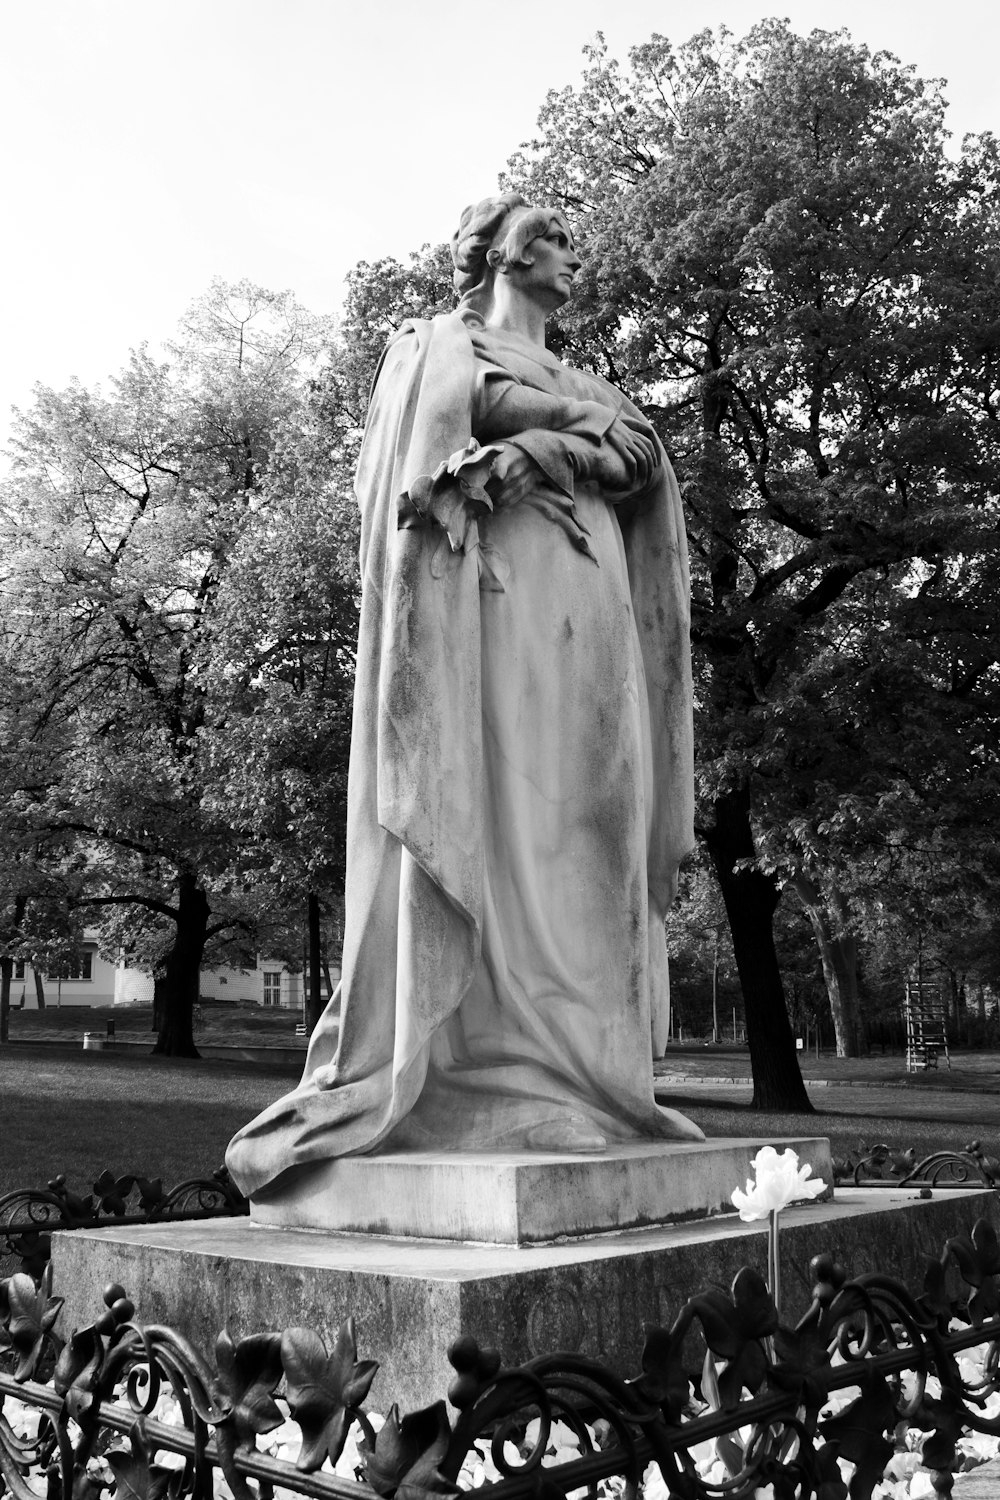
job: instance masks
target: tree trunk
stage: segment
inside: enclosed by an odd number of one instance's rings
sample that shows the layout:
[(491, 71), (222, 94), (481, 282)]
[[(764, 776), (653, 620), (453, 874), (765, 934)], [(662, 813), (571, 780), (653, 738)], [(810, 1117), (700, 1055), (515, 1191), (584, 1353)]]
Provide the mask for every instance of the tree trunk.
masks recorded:
[[(0, 1043), (8, 1043), (9, 1037), (10, 995), (14, 965), (12, 957), (7, 956), (0, 963)], [(27, 899), (26, 894), (20, 893), (15, 897), (13, 926), (15, 933), (19, 936), (26, 909)]]
[(806, 910), (819, 950), (835, 1033), (837, 1057), (858, 1057), (866, 1052), (864, 1029), (861, 1021), (857, 979), (857, 942), (846, 926), (846, 907), (839, 892), (833, 892), (825, 898), (817, 884), (803, 875), (790, 882)]
[(323, 1011), (322, 984), (322, 961), (319, 899), (315, 892), (310, 891), (308, 898), (308, 961), (309, 987), (306, 1005), (305, 1023), (308, 1035), (312, 1033)]
[(165, 962), (161, 960), (154, 965), (153, 976), (153, 995), (151, 1028), (154, 1032), (159, 1033), (163, 1025), (166, 1012), (166, 977)]
[(13, 960), (8, 956), (0, 960), (0, 1044), (6, 1044), (9, 1040), (10, 991), (13, 973)]
[(193, 1033), (194, 1010), (199, 997), (200, 972), (210, 912), (208, 901), (193, 875), (183, 875), (179, 884), (175, 938), (163, 964), (163, 1014), (153, 1054), (196, 1058), (200, 1055), (195, 1047)]
[(32, 966), (37, 1007), (41, 1011), (46, 1010), (46, 1002), (44, 988), (43, 977), (37, 963), (33, 961)]
[(770, 1111), (813, 1112), (800, 1071), (774, 943), (772, 919), (781, 895), (774, 879), (755, 869), (734, 869), (738, 861), (752, 860), (755, 854), (749, 812), (749, 790), (743, 786), (719, 798), (715, 805), (715, 824), (704, 836), (726, 906), (743, 997), (754, 1089), (752, 1108)]

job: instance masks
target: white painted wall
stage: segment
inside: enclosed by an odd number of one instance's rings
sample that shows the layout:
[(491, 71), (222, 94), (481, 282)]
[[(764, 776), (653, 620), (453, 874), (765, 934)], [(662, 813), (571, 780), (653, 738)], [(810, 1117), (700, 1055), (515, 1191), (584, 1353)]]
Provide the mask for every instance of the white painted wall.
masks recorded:
[[(116, 1002), (116, 966), (100, 956), (94, 943), (85, 941), (83, 949), (91, 955), (91, 979), (60, 979), (43, 974), (43, 988), (46, 1006), (55, 1008), (108, 1006)], [(12, 1008), (37, 1009), (35, 978), (31, 965), (25, 964), (21, 973), (17, 965), (12, 979), (10, 1001)]]
[[(46, 1006), (81, 1007), (151, 1005), (153, 1000), (153, 978), (150, 972), (121, 963), (115, 964), (99, 955), (95, 943), (86, 942), (85, 947), (91, 956), (91, 980), (58, 980), (43, 976)], [(255, 969), (221, 967), (201, 970), (200, 993), (203, 1000), (264, 1005), (266, 996), (278, 998), (276, 1007), (285, 1010), (302, 1010), (304, 974), (289, 972), (278, 959), (262, 958)], [(37, 1009), (34, 975), (30, 965), (24, 965), (23, 972), (12, 979), (11, 1004), (13, 1008)], [(339, 966), (330, 967), (334, 985), (339, 981)]]

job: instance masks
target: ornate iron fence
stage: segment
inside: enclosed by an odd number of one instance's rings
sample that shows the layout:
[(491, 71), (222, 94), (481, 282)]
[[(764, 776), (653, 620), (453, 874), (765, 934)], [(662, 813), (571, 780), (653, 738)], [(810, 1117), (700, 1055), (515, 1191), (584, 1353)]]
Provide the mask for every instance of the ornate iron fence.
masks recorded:
[[(207, 1500), (222, 1487), (237, 1500), (270, 1500), (278, 1489), (327, 1500), (439, 1500), (459, 1494), (471, 1455), (484, 1470), (492, 1500), (559, 1500), (578, 1491), (635, 1498), (651, 1463), (672, 1500), (743, 1499), (769, 1483), (777, 1500), (868, 1500), (891, 1457), (900, 1425), (925, 1431), (921, 1455), (936, 1495), (950, 1494), (963, 1431), (1000, 1435), (1000, 1418), (986, 1409), (1000, 1390), (1000, 1246), (993, 1228), (981, 1219), (969, 1235), (950, 1238), (915, 1292), (883, 1273), (848, 1279), (827, 1254), (814, 1257), (812, 1306), (794, 1328), (783, 1327), (762, 1277), (745, 1267), (727, 1292), (713, 1287), (687, 1301), (668, 1328), (648, 1327), (639, 1373), (629, 1380), (584, 1355), (551, 1354), (505, 1370), (497, 1352), (463, 1336), (449, 1350), (455, 1377), (444, 1400), (403, 1416), (392, 1406), (381, 1426), (363, 1410), (378, 1365), (358, 1357), (353, 1320), (346, 1320), (331, 1350), (309, 1329), (262, 1332), (235, 1342), (223, 1331), (209, 1360), (167, 1326), (142, 1326), (121, 1286), (109, 1287), (98, 1319), (62, 1343), (55, 1332), (61, 1300), (51, 1295), (49, 1270), (39, 1287), (24, 1273), (0, 1284), (0, 1333), (7, 1373), (0, 1372), (0, 1475), (13, 1500), (103, 1500)], [(276, 1456), (261, 1447), (279, 1427), (293, 1433), (296, 1458)], [(566, 1462), (547, 1463), (557, 1426), (574, 1448)], [(974, 1346), (985, 1347), (980, 1369), (973, 1374), (961, 1355)], [(707, 1444), (722, 1474), (699, 1471)], [(16, 1430), (25, 1411), (38, 1414), (37, 1426)]]
[(209, 1177), (189, 1179), (166, 1191), (160, 1180), (132, 1175), (115, 1177), (108, 1169), (101, 1173), (86, 1197), (69, 1190), (64, 1175), (53, 1178), (45, 1188), (18, 1189), (0, 1196), (0, 1272), (23, 1271), (38, 1281), (50, 1259), (51, 1233), (57, 1230), (102, 1227), (110, 1223), (133, 1224), (175, 1219), (193, 1219), (248, 1214), (250, 1204), (238, 1191), (225, 1168), (220, 1168)]
[(882, 1143), (869, 1147), (862, 1146), (857, 1155), (833, 1160), (835, 1186), (902, 1187), (932, 1190), (936, 1188), (976, 1188), (1000, 1186), (1000, 1159), (986, 1155), (979, 1140), (973, 1140), (960, 1150), (941, 1150), (918, 1160), (913, 1148), (898, 1149)]

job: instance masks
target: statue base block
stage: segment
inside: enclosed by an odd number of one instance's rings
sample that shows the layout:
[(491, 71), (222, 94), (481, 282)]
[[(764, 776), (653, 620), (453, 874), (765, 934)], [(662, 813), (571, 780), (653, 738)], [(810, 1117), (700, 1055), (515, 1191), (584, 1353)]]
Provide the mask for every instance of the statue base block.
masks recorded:
[(655, 1226), (732, 1209), (731, 1192), (752, 1176), (752, 1160), (761, 1146), (792, 1147), (815, 1178), (831, 1184), (833, 1177), (828, 1140), (816, 1138), (774, 1140), (725, 1139), (691, 1143), (645, 1141), (611, 1146), (602, 1153), (573, 1155), (537, 1152), (405, 1152), (325, 1161), (299, 1171), (288, 1186), (252, 1203), (251, 1218), (260, 1225), (491, 1244), (526, 1245)]
[[(296, 1325), (313, 1328), (329, 1347), (348, 1314), (356, 1318), (359, 1357), (377, 1359), (381, 1365), (367, 1405), (384, 1413), (393, 1401), (412, 1411), (444, 1395), (453, 1376), (446, 1349), (462, 1333), (499, 1348), (507, 1366), (559, 1349), (597, 1356), (625, 1376), (638, 1374), (644, 1323), (670, 1325), (686, 1299), (714, 1283), (727, 1288), (743, 1264), (767, 1274), (767, 1225), (745, 1224), (732, 1215), (545, 1246), (476, 1245), (268, 1228), (245, 1219), (178, 1222), (59, 1232), (53, 1240), (54, 1292), (67, 1300), (59, 1325), (63, 1333), (92, 1322), (101, 1311), (104, 1285), (119, 1281), (136, 1303), (136, 1321), (174, 1326), (212, 1361), (215, 1336), (225, 1327), (234, 1339)], [(810, 1258), (830, 1252), (851, 1275), (879, 1269), (920, 1289), (926, 1255), (939, 1256), (947, 1238), (968, 1231), (979, 1217), (1000, 1228), (997, 1194), (990, 1190), (937, 1190), (928, 1202), (911, 1189), (838, 1189), (835, 1202), (818, 1201), (784, 1210), (780, 1237), (785, 1323), (794, 1323), (811, 1300)]]

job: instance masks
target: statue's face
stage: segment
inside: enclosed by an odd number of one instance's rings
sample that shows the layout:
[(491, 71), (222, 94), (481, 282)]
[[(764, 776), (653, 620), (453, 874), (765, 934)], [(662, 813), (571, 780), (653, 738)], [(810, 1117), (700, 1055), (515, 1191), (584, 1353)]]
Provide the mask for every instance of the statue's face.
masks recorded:
[(581, 264), (575, 248), (571, 231), (561, 217), (553, 216), (545, 232), (531, 240), (525, 248), (524, 259), (531, 263), (521, 266), (511, 267), (509, 272), (521, 291), (549, 310), (564, 304), (571, 296), (573, 282)]

